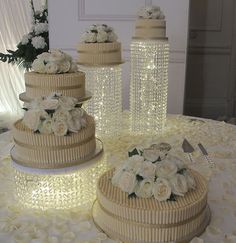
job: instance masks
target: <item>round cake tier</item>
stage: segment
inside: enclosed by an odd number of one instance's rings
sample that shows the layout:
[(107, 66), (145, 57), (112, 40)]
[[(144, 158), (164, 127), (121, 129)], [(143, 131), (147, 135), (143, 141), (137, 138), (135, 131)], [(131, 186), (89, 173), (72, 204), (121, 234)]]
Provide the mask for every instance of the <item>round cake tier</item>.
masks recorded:
[(11, 153), (12, 158), (15, 162), (24, 166), (35, 168), (61, 168), (75, 165), (80, 164), (88, 160), (88, 159), (94, 152), (96, 148), (95, 129), (95, 124), (94, 120), (91, 116), (87, 116), (87, 126), (83, 128), (76, 133), (72, 133), (66, 136), (56, 136), (53, 134), (49, 134), (34, 133), (22, 123), (22, 120), (18, 120), (14, 125), (13, 130), (13, 135), (15, 146)]
[(114, 43), (79, 43), (78, 46), (77, 50), (79, 54), (78, 64), (85, 65), (99, 66), (108, 65), (115, 65), (123, 63), (121, 57), (121, 43), (117, 42), (112, 42)]
[(85, 96), (85, 74), (82, 72), (71, 73), (57, 74), (44, 74), (33, 72), (26, 72), (25, 75), (25, 79), (26, 95), (28, 99), (33, 99), (40, 96), (47, 96), (51, 93), (54, 92), (58, 92), (63, 94), (61, 95), (68, 96), (78, 98)]
[(111, 180), (114, 171), (112, 170), (105, 173), (99, 180), (97, 188), (97, 201), (94, 206), (93, 214), (95, 223), (106, 233), (113, 238), (118, 238), (123, 242), (130, 242), (134, 243), (141, 242), (153, 243), (160, 242), (168, 242), (172, 241), (177, 242), (188, 242), (189, 240), (203, 231), (209, 222), (209, 209), (207, 205), (207, 181), (198, 173), (193, 171), (191, 172), (195, 178), (197, 186), (197, 189), (193, 191), (189, 191), (184, 197), (177, 197), (177, 201), (172, 201), (160, 202), (153, 198), (146, 199), (140, 198), (128, 198), (128, 194), (113, 186)]
[(136, 21), (135, 34), (134, 39), (166, 39), (166, 22), (165, 20), (153, 19), (139, 19)]

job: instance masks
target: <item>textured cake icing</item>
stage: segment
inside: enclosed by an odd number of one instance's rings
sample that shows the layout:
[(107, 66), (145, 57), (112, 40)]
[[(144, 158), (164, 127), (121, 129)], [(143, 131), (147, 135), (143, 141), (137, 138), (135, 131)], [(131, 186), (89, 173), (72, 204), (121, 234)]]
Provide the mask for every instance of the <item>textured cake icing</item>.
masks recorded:
[(47, 96), (52, 92), (59, 92), (66, 96), (74, 97), (79, 98), (84, 96), (85, 94), (85, 74), (82, 72), (69, 73), (57, 74), (45, 74), (33, 72), (29, 72), (25, 73), (25, 79), (26, 95), (29, 99), (33, 99), (36, 97), (43, 96)]
[(126, 193), (117, 187), (113, 186), (111, 180), (113, 174), (113, 170), (110, 170), (103, 175), (99, 180), (97, 188), (97, 201), (94, 206), (93, 213), (94, 220), (98, 227), (99, 227), (112, 238), (121, 240), (123, 242), (141, 243), (168, 242), (172, 241), (177, 242), (188, 242), (196, 235), (202, 233), (209, 221), (209, 209), (207, 203), (207, 182), (199, 173), (192, 171), (191, 172), (195, 179), (197, 186), (196, 190), (189, 191), (184, 197), (180, 197), (175, 201), (171, 201), (160, 202), (152, 198), (128, 198)]
[(76, 165), (80, 163), (83, 159), (88, 157), (94, 152), (96, 147), (95, 132), (95, 124), (94, 120), (91, 116), (87, 116), (87, 126), (78, 131), (67, 136), (56, 136), (52, 134), (32, 133), (34, 132), (23, 124), (22, 120), (17, 121), (14, 125), (13, 130), (13, 135), (15, 146), (12, 155), (14, 161), (24, 166), (35, 168), (61, 168)]
[(136, 20), (135, 31), (134, 39), (165, 39), (166, 37), (166, 24), (165, 17), (160, 8), (161, 7), (155, 6), (148, 6), (141, 8), (138, 14), (139, 18)]

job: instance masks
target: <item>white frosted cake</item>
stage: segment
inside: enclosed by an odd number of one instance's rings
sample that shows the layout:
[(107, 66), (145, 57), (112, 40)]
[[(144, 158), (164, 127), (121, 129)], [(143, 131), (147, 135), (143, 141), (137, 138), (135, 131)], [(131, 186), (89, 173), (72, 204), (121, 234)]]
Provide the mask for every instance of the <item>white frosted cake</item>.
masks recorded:
[(133, 38), (134, 39), (162, 39), (166, 39), (166, 24), (165, 17), (159, 7), (153, 6), (149, 6), (142, 8), (139, 12), (139, 17), (136, 21), (135, 28), (135, 34)]
[(117, 37), (112, 28), (104, 24), (102, 25), (91, 25), (82, 36), (81, 41), (78, 45), (77, 50), (79, 54), (78, 64), (85, 65), (93, 66), (106, 65), (114, 65), (122, 63), (121, 52), (121, 43), (117, 41)]
[(33, 101), (29, 105), (23, 119), (16, 122), (13, 129), (13, 135), (15, 146), (11, 154), (13, 161), (23, 166), (43, 169), (62, 168), (77, 165), (92, 158), (93, 155), (96, 148), (95, 129), (95, 124), (94, 119), (85, 112), (82, 108), (78, 107), (77, 99), (70, 97), (61, 96), (60, 94), (53, 94), (49, 97), (44, 97)]
[(207, 201), (208, 188), (207, 181), (197, 172), (188, 169), (178, 158), (164, 154), (158, 148), (162, 146), (155, 146), (142, 150), (135, 148), (130, 154), (130, 158), (120, 167), (115, 170), (111, 170), (102, 175), (98, 182), (97, 189), (97, 200), (94, 205), (93, 214), (95, 224), (113, 239), (118, 239), (126, 243), (139, 243), (188, 242), (196, 236), (202, 233), (208, 224), (210, 219), (210, 213)]
[(25, 73), (25, 82), (26, 92), (20, 94), (20, 99), (26, 102), (30, 102), (32, 100), (37, 97), (43, 96), (47, 96), (53, 92), (59, 92), (65, 96), (74, 97), (80, 99), (86, 95), (85, 88), (85, 74), (77, 70), (77, 66), (69, 55), (59, 50), (54, 49), (49, 52), (43, 53), (37, 56), (37, 59), (33, 62), (32, 67), (33, 71)]

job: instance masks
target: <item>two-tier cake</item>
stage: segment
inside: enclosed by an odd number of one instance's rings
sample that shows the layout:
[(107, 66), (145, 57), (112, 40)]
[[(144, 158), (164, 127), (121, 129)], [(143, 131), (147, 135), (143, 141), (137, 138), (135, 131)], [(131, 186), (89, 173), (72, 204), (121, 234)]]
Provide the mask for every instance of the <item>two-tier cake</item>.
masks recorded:
[(204, 231), (210, 220), (210, 213), (207, 201), (207, 181), (198, 173), (188, 169), (184, 163), (178, 158), (168, 155), (161, 148), (166, 144), (154, 145), (147, 149), (134, 148), (129, 154), (130, 156), (124, 164), (115, 170), (111, 170), (102, 175), (97, 186), (97, 200), (94, 205), (93, 214), (95, 224), (113, 239), (118, 239), (126, 243), (140, 243), (187, 242)]

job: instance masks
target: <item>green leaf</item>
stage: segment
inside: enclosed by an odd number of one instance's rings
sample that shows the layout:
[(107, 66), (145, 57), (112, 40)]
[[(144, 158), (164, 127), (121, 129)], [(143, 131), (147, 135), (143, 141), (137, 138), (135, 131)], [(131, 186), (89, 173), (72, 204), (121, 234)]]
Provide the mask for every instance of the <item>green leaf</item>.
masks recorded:
[(178, 169), (177, 173), (183, 175), (186, 171), (188, 169), (184, 168), (179, 170)]
[(128, 152), (128, 156), (131, 157), (135, 155), (139, 155), (139, 153), (137, 149), (136, 148), (130, 152)]
[(169, 199), (166, 200), (168, 201), (177, 201), (177, 196), (176, 195), (172, 193)]
[(139, 182), (143, 180), (144, 178), (141, 176), (137, 174), (136, 177), (137, 181), (139, 181)]

